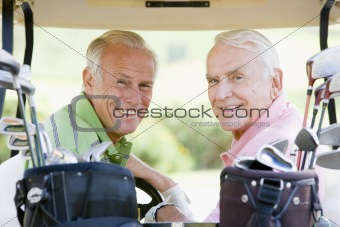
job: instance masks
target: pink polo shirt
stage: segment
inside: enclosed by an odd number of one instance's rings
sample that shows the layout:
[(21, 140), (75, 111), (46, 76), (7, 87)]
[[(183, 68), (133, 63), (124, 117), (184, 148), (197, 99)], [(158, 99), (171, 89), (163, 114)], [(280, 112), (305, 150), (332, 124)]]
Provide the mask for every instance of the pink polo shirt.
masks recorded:
[[(286, 95), (283, 93), (276, 98), (269, 108), (269, 116), (266, 114), (262, 114), (258, 120), (251, 126), (247, 130), (241, 137), (239, 140), (233, 139), (230, 150), (227, 152), (223, 152), (220, 157), (223, 161), (225, 166), (231, 166), (236, 156), (237, 157), (246, 156), (254, 156), (262, 145), (270, 143), (278, 139), (288, 139), (289, 145), (286, 151), (290, 151), (294, 143), (296, 137), (302, 127), (303, 117), (292, 103), (287, 103), (286, 99)], [(220, 218), (219, 201), (217, 205), (203, 222), (219, 222)]]

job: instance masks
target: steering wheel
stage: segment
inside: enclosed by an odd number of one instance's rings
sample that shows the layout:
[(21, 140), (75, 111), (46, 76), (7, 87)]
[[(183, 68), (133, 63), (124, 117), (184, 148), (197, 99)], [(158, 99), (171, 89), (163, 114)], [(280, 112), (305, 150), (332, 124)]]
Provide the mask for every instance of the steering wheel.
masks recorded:
[(141, 178), (135, 177), (135, 183), (136, 187), (140, 189), (150, 196), (151, 198), (151, 202), (147, 204), (139, 204), (138, 202), (139, 215), (139, 219), (142, 220), (145, 216), (148, 211), (154, 206), (158, 204), (163, 201), (163, 199), (160, 193), (149, 183), (143, 179)]

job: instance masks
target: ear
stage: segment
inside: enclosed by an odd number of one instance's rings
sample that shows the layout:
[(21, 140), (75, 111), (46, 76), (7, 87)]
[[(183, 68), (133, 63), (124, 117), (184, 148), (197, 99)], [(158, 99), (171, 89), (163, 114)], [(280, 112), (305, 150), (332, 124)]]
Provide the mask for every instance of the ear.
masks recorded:
[(277, 68), (278, 69), (274, 69), (275, 71), (275, 75), (276, 76), (272, 77), (272, 81), (271, 94), (270, 94), (272, 99), (274, 100), (280, 94), (282, 90), (282, 74), (283, 76), (282, 70)]
[(95, 80), (94, 77), (88, 68), (86, 67), (83, 71), (82, 77), (83, 81), (84, 87), (85, 92), (90, 92), (91, 94), (91, 90), (94, 88), (95, 84)]

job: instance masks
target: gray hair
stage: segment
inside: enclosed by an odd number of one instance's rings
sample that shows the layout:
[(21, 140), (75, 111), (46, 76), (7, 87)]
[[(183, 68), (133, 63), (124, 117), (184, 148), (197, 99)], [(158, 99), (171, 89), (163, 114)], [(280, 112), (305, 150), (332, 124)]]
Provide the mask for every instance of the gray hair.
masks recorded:
[(257, 53), (259, 58), (263, 62), (265, 69), (265, 78), (268, 74), (273, 77), (276, 75), (274, 69), (280, 68), (280, 65), (278, 55), (276, 49), (269, 39), (260, 33), (256, 31), (252, 30), (243, 29), (241, 30), (236, 30), (223, 32), (215, 36), (215, 44), (220, 43), (233, 46), (244, 49), (251, 52)]
[(108, 45), (121, 44), (127, 46), (128, 48), (135, 49), (145, 50), (146, 52), (150, 53), (153, 59), (154, 65), (154, 74), (156, 74), (157, 68), (157, 59), (155, 54), (148, 45), (142, 37), (136, 33), (129, 31), (116, 30), (112, 30), (106, 32), (92, 41), (89, 46), (86, 53), (87, 61), (87, 67), (94, 76), (96, 81), (99, 82), (101, 79), (101, 56), (105, 47)]

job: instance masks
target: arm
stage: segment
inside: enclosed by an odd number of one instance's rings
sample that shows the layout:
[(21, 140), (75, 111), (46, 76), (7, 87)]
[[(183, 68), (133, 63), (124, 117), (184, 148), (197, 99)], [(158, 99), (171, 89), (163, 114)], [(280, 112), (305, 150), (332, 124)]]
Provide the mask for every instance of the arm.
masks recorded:
[(134, 175), (136, 177), (142, 178), (155, 187), (158, 191), (163, 192), (167, 190), (176, 185), (175, 181), (149, 166), (143, 162), (137, 157), (135, 155), (131, 154), (129, 158), (126, 166)]
[[(190, 199), (186, 195), (181, 189), (178, 183), (177, 183), (170, 178), (164, 175), (158, 171), (152, 168), (144, 163), (139, 159), (135, 155), (131, 154), (128, 160), (126, 167), (130, 169), (136, 178), (137, 177), (142, 178), (155, 187), (162, 195), (165, 200), (170, 203), (176, 204), (179, 207), (166, 208), (169, 209), (171, 213), (170, 215), (175, 215), (174, 218), (179, 218), (178, 222), (179, 220), (185, 219), (185, 215), (190, 218), (194, 217), (189, 207)], [(176, 210), (180, 212), (179, 215)], [(182, 217), (180, 216), (182, 213)]]
[(164, 206), (157, 211), (156, 218), (157, 222), (195, 222), (195, 221), (184, 215), (178, 207), (174, 206)]

